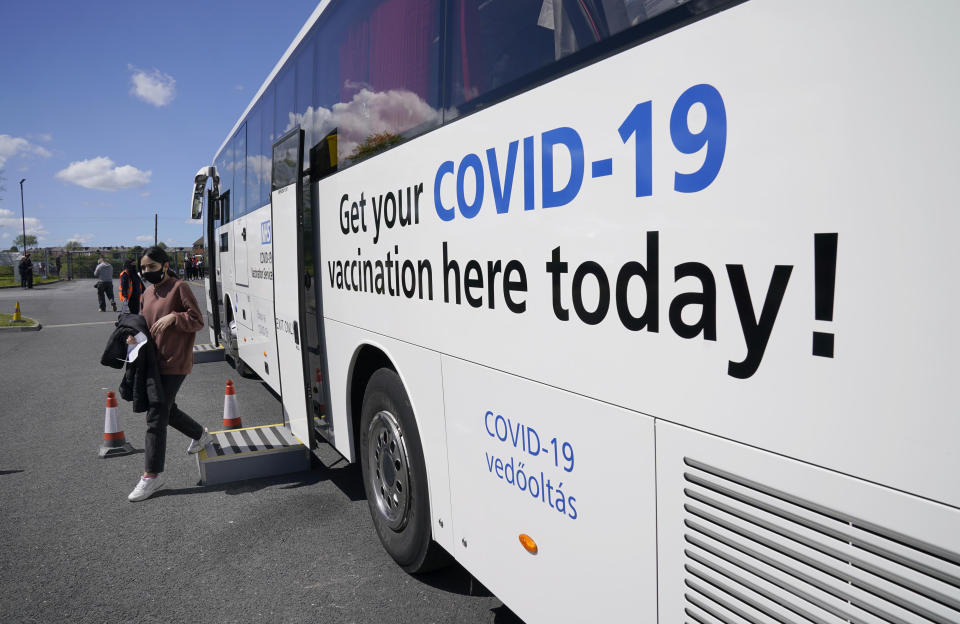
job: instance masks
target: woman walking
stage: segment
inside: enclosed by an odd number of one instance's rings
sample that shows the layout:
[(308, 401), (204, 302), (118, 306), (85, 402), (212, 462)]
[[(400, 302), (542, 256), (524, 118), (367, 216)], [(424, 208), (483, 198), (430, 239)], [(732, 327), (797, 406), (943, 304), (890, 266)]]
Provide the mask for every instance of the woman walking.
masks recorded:
[[(142, 295), (142, 314), (156, 344), (158, 364), (164, 397), (163, 405), (148, 410), (145, 446), (145, 471), (136, 487), (127, 498), (131, 501), (139, 501), (148, 498), (164, 485), (163, 478), (168, 424), (192, 439), (187, 451), (191, 454), (198, 452), (212, 440), (207, 430), (178, 408), (175, 398), (186, 376), (192, 370), (195, 333), (203, 327), (203, 318), (195, 297), (187, 284), (173, 276), (169, 269), (170, 260), (166, 252), (158, 247), (150, 247), (141, 260), (142, 277), (152, 285)], [(132, 336), (127, 343), (136, 344)]]

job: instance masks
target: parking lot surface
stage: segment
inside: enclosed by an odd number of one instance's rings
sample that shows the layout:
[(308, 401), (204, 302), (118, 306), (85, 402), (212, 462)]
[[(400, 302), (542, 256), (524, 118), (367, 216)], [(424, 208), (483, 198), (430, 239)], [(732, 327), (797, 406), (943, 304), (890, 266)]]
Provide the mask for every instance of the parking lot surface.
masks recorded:
[[(116, 315), (98, 312), (92, 279), (23, 289), (0, 289), (0, 311), (11, 311), (19, 300), (24, 315), (44, 323), (38, 332), (0, 331), (0, 528), (0, 622), (342, 622), (346, 623), (521, 622), (458, 565), (420, 577), (405, 574), (382, 549), (371, 524), (358, 467), (338, 463), (328, 469), (315, 460), (311, 472), (210, 487), (199, 486), (196, 461), (184, 453), (189, 440), (169, 429), (165, 489), (147, 501), (132, 504), (126, 500), (143, 469), (144, 417), (120, 401), (120, 425), (138, 453), (100, 460), (106, 391), (116, 391), (122, 372), (98, 363)], [(281, 422), (280, 404), (258, 380), (241, 378), (226, 362), (197, 364), (178, 395), (178, 405), (207, 428), (221, 428), (225, 380), (234, 379), (244, 426)], [(197, 337), (207, 341), (206, 328)]]

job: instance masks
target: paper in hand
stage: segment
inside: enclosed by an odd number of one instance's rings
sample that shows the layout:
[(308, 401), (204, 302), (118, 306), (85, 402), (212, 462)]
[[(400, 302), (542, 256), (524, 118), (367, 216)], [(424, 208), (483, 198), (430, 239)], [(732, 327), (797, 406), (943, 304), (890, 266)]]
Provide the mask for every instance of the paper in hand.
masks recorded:
[(145, 333), (139, 332), (133, 336), (138, 343), (135, 345), (127, 345), (127, 362), (133, 362), (135, 361), (140, 350), (147, 341), (148, 339)]

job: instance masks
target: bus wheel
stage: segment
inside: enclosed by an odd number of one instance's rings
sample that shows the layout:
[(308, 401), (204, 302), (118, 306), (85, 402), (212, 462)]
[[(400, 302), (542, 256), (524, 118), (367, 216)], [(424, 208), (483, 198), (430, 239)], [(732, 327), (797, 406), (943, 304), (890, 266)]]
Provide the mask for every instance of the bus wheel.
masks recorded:
[(410, 403), (400, 378), (393, 370), (384, 368), (376, 371), (371, 377), (365, 392), (362, 407), (360, 434), (360, 451), (364, 485), (373, 522), (383, 546), (399, 565), (410, 573), (425, 572), (446, 564), (447, 554), (432, 539), (426, 472), (420, 439)]

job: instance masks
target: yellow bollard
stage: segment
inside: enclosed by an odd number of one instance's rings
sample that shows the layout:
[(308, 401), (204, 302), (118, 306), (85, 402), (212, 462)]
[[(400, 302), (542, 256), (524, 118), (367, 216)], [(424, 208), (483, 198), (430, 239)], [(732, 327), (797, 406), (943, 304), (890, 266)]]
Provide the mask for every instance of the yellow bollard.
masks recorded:
[(13, 316), (12, 320), (15, 321), (21, 321), (21, 315), (20, 306), (19, 302), (16, 302), (16, 307)]

